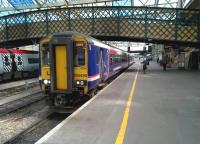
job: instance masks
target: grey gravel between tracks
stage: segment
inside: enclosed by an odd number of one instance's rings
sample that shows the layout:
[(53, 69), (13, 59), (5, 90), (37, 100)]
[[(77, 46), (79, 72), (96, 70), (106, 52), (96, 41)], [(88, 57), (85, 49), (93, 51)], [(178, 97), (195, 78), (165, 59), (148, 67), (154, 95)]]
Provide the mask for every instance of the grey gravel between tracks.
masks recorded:
[(40, 101), (38, 102), (33, 104), (28, 107), (25, 108), (15, 112), (16, 113), (11, 113), (11, 114), (0, 117), (0, 143), (4, 143), (13, 138), (14, 137), (18, 136), (19, 134), (30, 127), (34, 125), (48, 116), (51, 112), (48, 106), (47, 107), (44, 101)]

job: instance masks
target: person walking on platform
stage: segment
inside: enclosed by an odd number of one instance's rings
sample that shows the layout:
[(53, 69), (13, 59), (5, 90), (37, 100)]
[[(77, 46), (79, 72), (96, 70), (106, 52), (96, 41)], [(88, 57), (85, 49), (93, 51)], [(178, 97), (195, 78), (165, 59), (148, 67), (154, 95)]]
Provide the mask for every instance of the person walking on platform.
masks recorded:
[(157, 59), (157, 63), (159, 63), (159, 56)]
[(167, 57), (168, 56), (164, 55), (162, 61), (163, 67), (163, 71), (166, 71), (167, 63)]
[(142, 63), (143, 63), (143, 72), (145, 75), (147, 67), (147, 62), (146, 57)]

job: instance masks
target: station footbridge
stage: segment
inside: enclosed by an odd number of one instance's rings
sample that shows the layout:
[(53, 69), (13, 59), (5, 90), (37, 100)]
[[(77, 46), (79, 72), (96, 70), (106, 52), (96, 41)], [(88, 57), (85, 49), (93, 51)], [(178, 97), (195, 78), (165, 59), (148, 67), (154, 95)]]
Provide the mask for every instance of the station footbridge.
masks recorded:
[[(172, 43), (198, 46), (200, 43), (200, 11), (197, 9), (189, 9), (183, 8), (183, 1), (176, 1), (180, 8), (174, 8), (172, 3), (168, 3), (168, 5), (173, 6), (167, 8), (159, 7), (159, 1), (154, 7), (150, 6), (136, 6), (132, 4), (129, 6), (116, 6), (117, 3), (112, 2), (111, 6), (87, 6), (78, 5), (78, 7), (69, 5), (67, 8), (61, 3), (59, 4), (63, 6), (58, 7), (59, 3), (53, 8), (50, 4), (51, 8), (33, 10), (26, 12), (16, 13), (0, 17), (0, 43), (3, 47), (12, 44), (16, 46), (29, 44), (37, 41), (43, 37), (55, 33), (65, 31), (75, 31), (94, 36), (102, 40), (116, 40), (137, 41), (163, 43)], [(105, 4), (110, 2), (109, 1), (104, 1)], [(24, 8), (20, 6), (19, 9)]]

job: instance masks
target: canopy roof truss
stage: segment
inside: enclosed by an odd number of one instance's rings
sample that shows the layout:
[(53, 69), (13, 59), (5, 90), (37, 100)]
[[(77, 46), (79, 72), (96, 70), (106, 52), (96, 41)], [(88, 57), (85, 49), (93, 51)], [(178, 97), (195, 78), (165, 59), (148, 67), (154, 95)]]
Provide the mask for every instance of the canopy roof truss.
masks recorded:
[(41, 9), (53, 8), (58, 7), (77, 6), (103, 6), (107, 5), (120, 6), (140, 6), (157, 7), (161, 7), (178, 8), (182, 8), (191, 0), (0, 0), (0, 16), (7, 15), (15, 13), (23, 12), (27, 11), (31, 11)]

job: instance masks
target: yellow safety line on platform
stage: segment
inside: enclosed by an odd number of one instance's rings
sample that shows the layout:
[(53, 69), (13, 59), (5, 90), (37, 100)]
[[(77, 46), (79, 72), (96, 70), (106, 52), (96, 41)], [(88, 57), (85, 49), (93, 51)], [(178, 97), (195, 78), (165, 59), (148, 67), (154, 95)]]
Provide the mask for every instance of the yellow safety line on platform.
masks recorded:
[[(131, 90), (129, 95), (128, 100), (124, 114), (124, 115), (121, 125), (120, 129), (118, 133), (118, 135), (116, 139), (115, 144), (123, 144), (123, 142), (125, 134), (128, 121), (130, 108), (132, 101), (132, 100), (134, 93), (136, 85), (138, 73), (138, 69), (137, 68), (137, 72), (133, 82)], [(139, 69), (139, 66), (138, 67)]]

